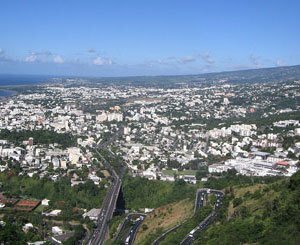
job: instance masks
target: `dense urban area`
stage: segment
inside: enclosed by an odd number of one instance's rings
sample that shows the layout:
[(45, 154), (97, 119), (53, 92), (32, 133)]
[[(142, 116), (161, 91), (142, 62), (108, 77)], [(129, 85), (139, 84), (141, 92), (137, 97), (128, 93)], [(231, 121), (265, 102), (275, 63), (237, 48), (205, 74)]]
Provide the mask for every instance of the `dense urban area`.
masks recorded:
[(279, 240), (286, 244), (300, 244), (300, 214), (300, 176), (298, 172), (300, 155), (300, 80), (290, 78), (281, 70), (282, 77), (263, 76), (259, 69), (257, 78), (249, 76), (248, 71), (231, 74), (211, 75), (204, 77), (179, 77), (125, 78), (124, 82), (81, 78), (58, 78), (36, 85), (7, 87), (15, 93), (0, 101), (0, 244), (14, 244), (252, 244), (256, 243), (271, 244)]

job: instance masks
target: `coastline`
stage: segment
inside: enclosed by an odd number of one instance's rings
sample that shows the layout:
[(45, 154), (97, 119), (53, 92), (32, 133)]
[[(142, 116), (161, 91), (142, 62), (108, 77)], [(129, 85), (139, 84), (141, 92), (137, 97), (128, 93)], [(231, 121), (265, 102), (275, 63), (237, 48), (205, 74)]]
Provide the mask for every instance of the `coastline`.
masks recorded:
[(0, 86), (0, 100), (2, 100), (8, 98), (9, 98), (18, 94), (16, 91), (11, 90), (7, 89), (2, 89)]
[(18, 75), (0, 74), (0, 98), (1, 102), (2, 100), (10, 98), (16, 95), (20, 92), (19, 90), (23, 88), (32, 87), (47, 83), (51, 77), (49, 76), (29, 75)]

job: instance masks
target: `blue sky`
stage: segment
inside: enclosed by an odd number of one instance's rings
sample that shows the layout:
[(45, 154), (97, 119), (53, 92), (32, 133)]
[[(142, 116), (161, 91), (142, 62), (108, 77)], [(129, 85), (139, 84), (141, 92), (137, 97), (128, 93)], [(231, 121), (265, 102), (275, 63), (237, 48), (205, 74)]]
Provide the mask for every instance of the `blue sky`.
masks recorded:
[(62, 75), (102, 76), (152, 75), (169, 74), (195, 74), (208, 72), (300, 64), (300, 14), (300, 1), (296, 0), (180, 0), (118, 0), (96, 0), (68, 0), (28, 1), (7, 0), (0, 3), (0, 73), (13, 74), (39, 74)]

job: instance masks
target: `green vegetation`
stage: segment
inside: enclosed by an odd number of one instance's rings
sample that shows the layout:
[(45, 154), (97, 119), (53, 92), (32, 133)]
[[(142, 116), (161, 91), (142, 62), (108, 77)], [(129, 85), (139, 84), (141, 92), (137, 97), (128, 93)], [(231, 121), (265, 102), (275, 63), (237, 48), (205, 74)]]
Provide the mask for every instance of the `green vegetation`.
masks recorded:
[(5, 139), (18, 145), (22, 143), (23, 141), (28, 140), (31, 136), (34, 140), (34, 144), (50, 144), (57, 143), (61, 145), (61, 146), (65, 148), (76, 145), (76, 137), (75, 137), (68, 133), (64, 133), (60, 134), (53, 131), (41, 130), (36, 130), (32, 131), (28, 130), (18, 131), (10, 131), (6, 129), (4, 129), (0, 131), (0, 139)]
[[(49, 231), (53, 225), (57, 225), (61, 226), (66, 230), (72, 232), (72, 236), (63, 244), (75, 244), (85, 235), (85, 230), (83, 224), (89, 229), (93, 228), (93, 223), (88, 219), (82, 219), (83, 209), (88, 209), (100, 206), (106, 191), (103, 185), (95, 186), (93, 182), (89, 180), (82, 184), (71, 187), (70, 178), (64, 177), (55, 182), (49, 180), (45, 178), (40, 179), (36, 176), (31, 178), (27, 176), (17, 176), (12, 172), (5, 173), (0, 173), (0, 183), (2, 183), (0, 190), (8, 197), (30, 199), (36, 199), (40, 200), (46, 198), (50, 200), (49, 207), (39, 207), (31, 212), (16, 212), (15, 210), (7, 208), (1, 210), (2, 220), (6, 222), (6, 225), (0, 229), (0, 242), (7, 242), (15, 241), (15, 244), (24, 244), (28, 241), (34, 241), (43, 240), (45, 235), (50, 235)], [(57, 217), (44, 217), (41, 212), (46, 212), (53, 209), (61, 209), (62, 213)], [(35, 228), (26, 233), (21, 230), (24, 223), (32, 223)]]
[(151, 241), (153, 242), (157, 237), (165, 231), (179, 224), (184, 223), (188, 219), (192, 217), (194, 213), (194, 203), (190, 199), (186, 199), (178, 202), (173, 203), (159, 207), (149, 214), (148, 214), (143, 223), (143, 224), (139, 230), (135, 241), (138, 244), (148, 243)]
[(121, 156), (114, 154), (110, 154), (112, 153), (105, 149), (100, 149), (98, 152), (100, 153), (102, 157), (97, 153), (94, 154), (94, 157), (98, 159), (104, 166), (106, 166), (106, 162), (103, 161), (102, 156), (108, 163), (109, 161), (109, 165), (119, 174), (121, 174), (123, 171), (123, 161), (121, 157)]
[(120, 216), (120, 215), (118, 216), (114, 216), (110, 222), (109, 223), (109, 234), (110, 238), (113, 238), (116, 234), (119, 226), (123, 221), (125, 217), (124, 215)]
[(259, 112), (255, 112), (250, 115), (243, 118), (239, 117), (232, 117), (224, 119), (208, 118), (197, 117), (197, 116), (193, 117), (193, 119), (186, 120), (174, 121), (173, 124), (177, 127), (187, 124), (205, 124), (207, 125), (207, 129), (219, 128), (220, 126), (218, 125), (222, 124), (222, 127), (228, 127), (236, 122), (249, 124), (255, 124), (259, 127), (272, 125), (273, 123), (274, 122), (282, 120), (290, 119), (295, 120), (300, 120), (300, 116), (298, 112), (299, 111), (293, 112), (284, 113), (273, 115), (271, 115), (267, 117), (263, 117), (263, 111)]
[(70, 245), (79, 244), (79, 242), (78, 241), (84, 237), (85, 233), (85, 231), (82, 225), (78, 225), (74, 227), (74, 235), (62, 243), (65, 245)]
[(194, 244), (300, 244), (300, 172), (296, 172), (289, 180), (285, 179), (270, 184), (256, 185), (241, 188), (239, 187), (230, 188), (228, 197), (232, 200), (226, 206), (229, 211), (219, 218), (219, 222), (212, 226), (205, 232), (201, 236)]
[(150, 208), (156, 208), (166, 204), (181, 200), (188, 198), (194, 199), (197, 187), (186, 183), (182, 180), (178, 180), (172, 183), (168, 182), (160, 181), (152, 181), (144, 178), (138, 177), (134, 178), (126, 176), (123, 182), (123, 189), (126, 207), (131, 209)]
[(10, 244), (13, 240), (15, 245), (21, 244), (26, 244), (26, 241), (30, 240), (31, 241), (36, 241), (40, 238), (37, 236), (35, 236), (34, 232), (31, 231), (26, 234), (22, 232), (22, 227), (18, 225), (8, 223), (3, 227), (0, 226), (0, 239), (1, 243), (6, 244)]
[(181, 226), (173, 232), (169, 233), (165, 238), (164, 240), (159, 243), (163, 245), (174, 244), (180, 244), (180, 243), (188, 233), (192, 230), (202, 221), (209, 215), (212, 210), (212, 208), (208, 206), (200, 209), (192, 218), (187, 221)]
[(232, 186), (242, 186), (254, 184), (259, 183), (270, 183), (283, 178), (281, 177), (260, 177), (250, 176), (252, 177), (241, 175), (236, 175), (236, 171), (234, 170), (228, 170), (230, 171), (226, 172), (217, 175), (217, 174), (213, 177), (209, 178), (207, 182), (204, 183), (204, 187), (209, 188), (221, 190)]
[(72, 214), (72, 208), (77, 207), (90, 209), (89, 208), (100, 206), (105, 193), (105, 189), (102, 185), (99, 187), (95, 186), (93, 182), (89, 180), (82, 184), (71, 187), (70, 178), (65, 177), (55, 182), (49, 180), (45, 178), (41, 179), (35, 177), (31, 178), (26, 176), (15, 176), (8, 173), (0, 173), (0, 181), (2, 184), (1, 191), (7, 194), (15, 196), (23, 196), (31, 198), (42, 199), (46, 198), (50, 200), (50, 205), (54, 208), (59, 208), (63, 210), (67, 216)]
[(207, 176), (208, 174), (208, 167), (206, 166), (203, 166), (199, 167), (199, 168), (196, 173), (196, 178), (197, 180), (201, 180), (202, 178)]
[(172, 176), (175, 174), (176, 175), (193, 175), (195, 176), (197, 171), (195, 170), (185, 170), (181, 171), (171, 170), (163, 170), (163, 172), (162, 170), (163, 174), (167, 175)]

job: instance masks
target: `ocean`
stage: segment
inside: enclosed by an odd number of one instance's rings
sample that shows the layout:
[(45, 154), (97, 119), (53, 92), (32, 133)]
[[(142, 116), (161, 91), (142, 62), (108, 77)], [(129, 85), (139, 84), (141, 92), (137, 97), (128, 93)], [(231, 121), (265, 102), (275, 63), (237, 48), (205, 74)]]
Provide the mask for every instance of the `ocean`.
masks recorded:
[(37, 84), (49, 81), (49, 80), (54, 77), (50, 76), (34, 75), (14, 75), (0, 74), (0, 86), (9, 86), (28, 85)]
[(52, 77), (48, 76), (30, 75), (12, 75), (0, 74), (0, 98), (3, 98), (11, 96), (16, 94), (16, 92), (11, 90), (7, 89), (7, 87), (14, 86), (28, 85), (32, 85), (41, 83), (49, 81)]
[(17, 94), (16, 93), (15, 91), (7, 90), (0, 90), (0, 98), (7, 97)]

